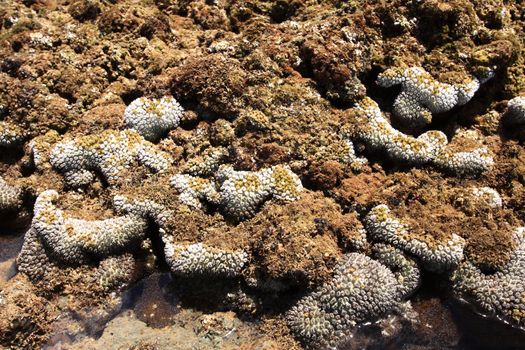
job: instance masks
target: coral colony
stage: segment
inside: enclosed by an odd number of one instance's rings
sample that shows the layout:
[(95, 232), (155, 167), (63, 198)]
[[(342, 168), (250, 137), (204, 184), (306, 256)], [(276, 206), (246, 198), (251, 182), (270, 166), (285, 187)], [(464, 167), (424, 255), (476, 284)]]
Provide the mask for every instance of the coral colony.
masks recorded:
[[(72, 216), (62, 209), (61, 195), (53, 189), (43, 190), (36, 199), (33, 218), (18, 259), (19, 270), (35, 282), (63, 266), (75, 269), (95, 263), (95, 275), (103, 290), (115, 290), (131, 283), (135, 264), (134, 254), (145, 241), (148, 228), (155, 222), (161, 234), (166, 262), (174, 275), (181, 277), (244, 278), (243, 271), (252, 264), (250, 247), (229, 250), (200, 242), (179, 241), (170, 234), (167, 222), (173, 214), (171, 204), (120, 195), (118, 189), (128, 169), (143, 165), (151, 176), (166, 176), (181, 205), (208, 213), (215, 210), (236, 223), (252, 219), (268, 203), (290, 203), (296, 201), (304, 191), (300, 176), (287, 164), (278, 164), (254, 170), (238, 170), (229, 162), (229, 147), (211, 146), (176, 172), (172, 156), (155, 144), (180, 125), (183, 109), (173, 97), (154, 99), (142, 97), (130, 103), (124, 113), (124, 130), (108, 130), (98, 134), (79, 136), (62, 136), (52, 131), (31, 140), (28, 145), (34, 166), (40, 171), (55, 171), (62, 175), (66, 186), (73, 189), (90, 185), (98, 177), (116, 191), (112, 203), (113, 217), (89, 220)], [(419, 287), (421, 271), (451, 272), (454, 291), (457, 295), (509, 322), (522, 325), (525, 314), (524, 295), (525, 247), (522, 228), (516, 230), (515, 236), (518, 246), (507, 263), (496, 273), (486, 274), (464, 257), (465, 239), (453, 232), (439, 239), (414, 234), (415, 228), (393, 213), (387, 204), (377, 204), (362, 217), (367, 236), (359, 252), (347, 252), (338, 257), (330, 279), (304, 296), (286, 312), (286, 321), (292, 332), (303, 345), (310, 348), (331, 347), (342, 341), (353, 327), (396, 311)], [(466, 137), (475, 143), (476, 136), (457, 133), (459, 147), (451, 148), (446, 135), (438, 130), (427, 131), (416, 137), (395, 129), (375, 101), (365, 96), (352, 110), (358, 119), (356, 129), (343, 131), (346, 162), (361, 167), (369, 163), (367, 159), (356, 154), (355, 143), (365, 144), (365, 153), (386, 154), (394, 163), (418, 167), (428, 165), (457, 176), (477, 176), (492, 168), (494, 160), (487, 148), (478, 142), (476, 146), (461, 150), (461, 140)], [(395, 116), (416, 128), (431, 123), (433, 113), (441, 113), (468, 102), (482, 83), (477, 78), (455, 85), (438, 82), (421, 67), (386, 69), (376, 81), (381, 87), (402, 86), (393, 106)], [(21, 206), (21, 190), (0, 178), (0, 213), (19, 210)], [(0, 122), (0, 147), (10, 147), (21, 144), (25, 137), (23, 130), (5, 122)], [(473, 197), (493, 208), (502, 208), (502, 199), (496, 191), (487, 187), (472, 188)], [(525, 124), (525, 103), (522, 96), (509, 100), (507, 113), (514, 124)], [(256, 288), (258, 283), (248, 282)]]

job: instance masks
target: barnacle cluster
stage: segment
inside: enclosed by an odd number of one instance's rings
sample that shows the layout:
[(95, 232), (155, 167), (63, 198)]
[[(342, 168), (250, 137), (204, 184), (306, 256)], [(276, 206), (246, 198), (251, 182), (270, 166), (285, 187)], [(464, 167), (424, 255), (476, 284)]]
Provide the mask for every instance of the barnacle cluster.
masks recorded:
[(31, 228), (36, 234), (49, 253), (53, 260), (70, 265), (86, 263), (93, 260), (101, 260), (111, 255), (129, 251), (143, 240), (148, 223), (139, 216), (132, 214), (115, 217), (103, 220), (91, 221), (67, 217), (63, 211), (56, 207), (55, 203), (60, 198), (55, 190), (48, 190), (41, 193), (36, 201), (34, 209), (34, 217), (32, 221)]
[(9, 212), (16, 211), (21, 205), (21, 192), (17, 187), (11, 186), (0, 176), (0, 215)]
[(475, 77), (468, 81), (461, 84), (449, 84), (440, 82), (436, 80), (425, 70), (421, 67), (404, 68), (390, 68), (378, 75), (377, 84), (383, 87), (389, 87), (397, 85), (401, 85), (401, 91), (394, 103), (393, 109), (396, 116), (412, 126), (421, 126), (430, 123), (432, 119), (432, 113), (440, 113), (448, 111), (454, 107), (466, 104), (473, 96), (478, 89), (481, 82)]
[(16, 125), (5, 121), (0, 121), (0, 147), (11, 147), (20, 145), (26, 138), (27, 135), (23, 129)]
[(221, 165), (215, 174), (215, 181), (185, 174), (180, 174), (172, 177), (171, 184), (177, 189), (181, 202), (194, 207), (202, 208), (202, 201), (219, 205), (225, 214), (237, 220), (243, 220), (253, 216), (261, 205), (270, 198), (288, 201), (295, 201), (302, 190), (302, 185), (298, 176), (291, 171), (288, 167), (279, 165), (257, 171), (235, 171), (231, 165)]
[(372, 239), (382, 242), (390, 244), (418, 258), (427, 269), (434, 271), (440, 271), (455, 268), (463, 258), (463, 251), (465, 244), (465, 240), (452, 232), (449, 237), (437, 240), (427, 235), (420, 235), (416, 236), (411, 233), (411, 227), (393, 215), (387, 205), (381, 204), (373, 208), (368, 214), (365, 219), (365, 226)]
[[(385, 152), (391, 159), (411, 165), (421, 165), (429, 163), (457, 175), (476, 175), (489, 169), (493, 164), (493, 158), (485, 147), (481, 147), (466, 151), (458, 151), (448, 145), (447, 137), (443, 132), (434, 130), (425, 132), (416, 138), (401, 132), (393, 127), (383, 114), (376, 102), (367, 97), (356, 105), (357, 122), (358, 126), (354, 136), (369, 146), (371, 150)], [(467, 136), (460, 135), (465, 138), (470, 137), (470, 133), (463, 133)]]
[(73, 139), (65, 139), (58, 143), (52, 150), (50, 156), (50, 164), (63, 175), (67, 184), (74, 188), (89, 184), (94, 178), (94, 171), (99, 172), (110, 185), (117, 183), (121, 177), (121, 173), (135, 162), (142, 164), (154, 172), (161, 172), (167, 169), (171, 162), (171, 157), (166, 153), (157, 149), (154, 145), (147, 141), (135, 131), (131, 130), (118, 131), (108, 130), (96, 135), (81, 136)]
[(135, 130), (148, 141), (157, 141), (170, 130), (176, 128), (179, 124), (183, 113), (183, 109), (180, 105), (172, 96), (168, 97), (163, 97), (159, 99), (152, 99), (144, 97), (137, 98), (128, 105), (124, 114), (124, 123), (127, 128)]
[(508, 125), (521, 125), (525, 124), (525, 96), (517, 96), (508, 101), (507, 108), (505, 115), (505, 120)]
[(173, 243), (168, 237), (162, 237), (165, 244), (165, 254), (167, 262), (172, 272), (181, 276), (196, 276), (233, 277), (238, 276), (248, 259), (248, 254), (242, 250), (229, 251), (207, 246), (201, 243), (187, 244)]
[(467, 259), (452, 275), (453, 289), (457, 296), (475, 305), (483, 312), (501, 319), (504, 321), (521, 327), (525, 325), (525, 285), (523, 281), (525, 280), (525, 228), (521, 227), (516, 229), (515, 236), (517, 247), (513, 253), (509, 261), (497, 271), (492, 273), (486, 273)]
[(287, 314), (287, 319), (289, 326), (293, 332), (305, 345), (315, 349), (325, 348), (329, 346), (334, 346), (339, 342), (344, 339), (350, 329), (360, 322), (373, 320), (392, 310), (401, 299), (404, 292), (393, 272), (379, 262), (359, 253), (348, 253), (338, 264), (334, 269), (333, 279), (312, 293), (302, 298)]
[(105, 290), (114, 290), (119, 289), (129, 284), (133, 279), (133, 274), (136, 264), (135, 260), (130, 252), (129, 253), (116, 256), (112, 256), (101, 261), (97, 270), (98, 280), (101, 287)]

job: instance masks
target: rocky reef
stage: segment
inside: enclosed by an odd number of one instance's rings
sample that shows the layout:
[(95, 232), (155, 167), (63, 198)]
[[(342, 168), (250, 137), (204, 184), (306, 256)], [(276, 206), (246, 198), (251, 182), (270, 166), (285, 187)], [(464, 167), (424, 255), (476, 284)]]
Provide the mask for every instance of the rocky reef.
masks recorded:
[[(110, 349), (252, 349), (399, 348), (428, 349), (461, 347), (461, 322), (452, 322), (454, 313), (469, 313), (472, 327), (482, 320), (493, 320), (509, 348), (525, 340), (523, 271), (525, 203), (525, 12), (520, 2), (495, 0), (337, 1), (184, 0), (180, 1), (6, 0), (0, 9), (0, 270), (0, 347), (11, 349), (85, 348)], [(19, 242), (15, 254), (4, 255), (3, 240)], [(489, 344), (475, 331), (473, 349)]]

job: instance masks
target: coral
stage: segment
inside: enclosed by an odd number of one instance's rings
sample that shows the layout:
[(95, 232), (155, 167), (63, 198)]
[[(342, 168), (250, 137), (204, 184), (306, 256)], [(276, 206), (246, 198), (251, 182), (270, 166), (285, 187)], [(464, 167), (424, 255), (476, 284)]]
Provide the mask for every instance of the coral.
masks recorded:
[(269, 168), (265, 168), (255, 172), (249, 171), (235, 171), (231, 166), (223, 165), (219, 169), (216, 175), (219, 184), (220, 204), (224, 212), (228, 215), (239, 220), (243, 220), (254, 215), (258, 208), (271, 196), (276, 199), (291, 201), (296, 200), (302, 190), (302, 185), (300, 179), (288, 168), (280, 165)]
[(265, 201), (271, 197), (279, 200), (292, 201), (296, 200), (302, 190), (301, 180), (287, 167), (279, 165), (257, 171), (235, 171), (231, 165), (221, 165), (215, 174), (216, 184), (210, 180), (184, 174), (180, 174), (171, 178), (171, 184), (179, 191), (179, 201), (190, 206), (203, 209), (202, 200), (211, 204), (218, 204), (226, 214), (237, 220), (244, 220), (254, 215), (257, 210)]
[(508, 101), (507, 110), (504, 116), (505, 118), (505, 122), (509, 125), (521, 125), (525, 124), (525, 96), (517, 96)]
[(21, 198), (21, 192), (18, 188), (11, 186), (5, 182), (5, 181), (0, 175), (0, 214), (3, 214), (9, 212), (15, 211), (19, 209), (22, 203)]
[(407, 69), (397, 68), (391, 68), (378, 75), (377, 84), (383, 87), (390, 87), (396, 85), (401, 85), (401, 93), (397, 96), (393, 107), (394, 113), (406, 123), (416, 127), (430, 123), (432, 119), (432, 113), (440, 113), (448, 111), (454, 107), (466, 104), (473, 96), (478, 89), (481, 82), (475, 76), (469, 81), (459, 84), (453, 85), (436, 81), (430, 74), (420, 67), (412, 67)]
[(130, 284), (133, 280), (133, 274), (136, 262), (132, 255), (128, 253), (114, 257), (110, 257), (101, 261), (98, 269), (97, 269), (99, 285), (105, 290), (116, 290)]
[(216, 172), (221, 164), (223, 164), (225, 159), (228, 155), (227, 149), (223, 147), (213, 147), (207, 149), (201, 156), (191, 159), (185, 164), (183, 172), (189, 174), (193, 176), (202, 176), (204, 177), (209, 176)]
[(454, 136), (449, 144), (437, 155), (433, 161), (434, 164), (443, 171), (461, 176), (466, 175), (473, 176), (478, 175), (490, 169), (494, 164), (494, 160), (491, 154), (488, 150), (486, 146), (481, 146), (481, 141), (480, 134), (475, 130), (470, 130), (460, 129)]
[(357, 253), (350, 253), (345, 256), (334, 269), (333, 279), (312, 293), (304, 297), (294, 306), (290, 309), (287, 315), (288, 324), (294, 334), (306, 345), (314, 349), (324, 348), (330, 346), (334, 346), (346, 336), (349, 330), (357, 324), (363, 322), (373, 320), (392, 310), (400, 300), (402, 290), (394, 274), (388, 268), (364, 255)]
[(28, 146), (32, 161), (34, 165), (37, 169), (42, 170), (49, 163), (50, 159), (50, 153), (52, 149), (53, 145), (60, 141), (60, 136), (58, 132), (54, 130), (49, 130), (46, 134), (38, 136), (34, 138), (30, 141)]
[(50, 261), (42, 244), (38, 237), (36, 230), (31, 228), (25, 233), (23, 245), (17, 259), (17, 263), (18, 271), (28, 276), (31, 281), (35, 282), (43, 278), (48, 275), (53, 266), (52, 262)]
[(172, 177), (170, 180), (171, 185), (179, 192), (179, 201), (193, 208), (203, 209), (203, 202), (219, 203), (218, 194), (214, 183), (208, 179), (193, 176), (185, 174), (179, 174)]
[(475, 200), (487, 205), (493, 208), (501, 208), (503, 205), (502, 199), (500, 195), (497, 191), (492, 188), (488, 187), (474, 187), (471, 192)]
[[(364, 142), (374, 151), (383, 151), (393, 160), (413, 165), (433, 164), (443, 170), (459, 176), (466, 175), (474, 176), (490, 169), (494, 162), (486, 147), (479, 147), (466, 151), (456, 151), (455, 143), (461, 145), (466, 142), (472, 143), (474, 138), (470, 132), (459, 133), (453, 141), (454, 143), (449, 144), (446, 135), (440, 131), (430, 130), (415, 138), (392, 127), (375, 102), (369, 98), (366, 98), (356, 105), (357, 121), (358, 125), (354, 137)], [(344, 129), (343, 133), (352, 138), (352, 134)]]
[(517, 247), (510, 259), (500, 270), (494, 273), (486, 274), (482, 271), (470, 261), (466, 261), (452, 274), (453, 289), (456, 296), (473, 304), (484, 312), (510, 323), (519, 326), (525, 326), (525, 237), (524, 238), (525, 228), (521, 227), (515, 230), (515, 239), (517, 243)]
[(161, 172), (167, 169), (171, 162), (171, 158), (167, 153), (157, 150), (154, 145), (147, 141), (135, 131), (131, 130), (119, 131), (108, 130), (96, 135), (81, 136), (74, 139), (66, 139), (57, 144), (51, 152), (50, 161), (53, 167), (62, 173), (68, 185), (76, 188), (90, 183), (94, 176), (93, 171), (99, 171), (110, 185), (117, 183), (121, 176), (121, 172), (131, 166), (132, 162), (137, 161), (155, 172)]
[(427, 163), (434, 159), (440, 150), (446, 146), (447, 142), (446, 135), (439, 131), (429, 131), (421, 135), (417, 138), (404, 134), (392, 127), (379, 108), (376, 102), (369, 98), (365, 98), (356, 105), (358, 116), (358, 122), (363, 125), (357, 131), (356, 137), (365, 142), (368, 146), (374, 150), (386, 152), (391, 159), (395, 160), (418, 165)]
[(165, 245), (165, 255), (172, 272), (178, 275), (187, 276), (216, 276), (233, 277), (238, 276), (249, 258), (247, 254), (244, 250), (227, 251), (205, 246), (201, 243), (191, 244), (184, 244), (174, 243), (168, 238), (163, 237)]
[(373, 258), (379, 261), (383, 264), (391, 269), (395, 274), (401, 287), (400, 292), (403, 298), (408, 298), (417, 290), (421, 283), (421, 272), (416, 261), (406, 255), (400, 250), (392, 246), (380, 243), (373, 245), (372, 254)]
[(48, 190), (40, 194), (36, 201), (34, 209), (34, 216), (31, 226), (53, 259), (60, 262), (74, 265), (88, 262), (93, 259), (100, 260), (110, 255), (124, 252), (137, 245), (144, 237), (147, 224), (141, 217), (131, 214), (98, 221), (90, 221), (66, 217), (63, 211), (56, 207), (55, 202), (60, 198), (55, 190)]
[(9, 123), (4, 121), (0, 121), (0, 147), (11, 147), (20, 145), (26, 138), (26, 132), (20, 127), (14, 124)]
[(177, 101), (172, 97), (164, 97), (160, 99), (150, 99), (145, 97), (141, 97), (136, 99), (127, 106), (124, 113), (124, 122), (126, 127), (136, 131), (148, 141), (157, 141), (170, 130), (176, 128), (179, 124), (183, 113), (183, 109)]
[(448, 239), (441, 241), (436, 241), (431, 237), (414, 237), (411, 233), (411, 228), (393, 215), (387, 205), (382, 204), (374, 207), (367, 215), (365, 219), (365, 226), (372, 239), (387, 243), (415, 256), (421, 261), (426, 268), (432, 271), (440, 271), (455, 268), (463, 258), (463, 251), (465, 244), (465, 240), (452, 232)]

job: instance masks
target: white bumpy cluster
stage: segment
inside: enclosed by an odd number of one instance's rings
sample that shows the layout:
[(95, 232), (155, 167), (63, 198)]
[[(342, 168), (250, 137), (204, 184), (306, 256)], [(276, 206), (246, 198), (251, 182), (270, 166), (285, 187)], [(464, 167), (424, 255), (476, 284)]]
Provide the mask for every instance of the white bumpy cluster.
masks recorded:
[(501, 197), (499, 193), (495, 189), (488, 187), (476, 187), (472, 189), (472, 195), (474, 199), (480, 202), (493, 208), (500, 208), (504, 205)]
[(509, 101), (507, 107), (507, 111), (505, 115), (506, 121), (509, 125), (521, 125), (525, 124), (525, 96), (517, 96), (510, 100)]
[(243, 220), (253, 216), (261, 205), (267, 200), (271, 198), (288, 201), (295, 201), (302, 190), (302, 185), (298, 176), (291, 171), (288, 167), (279, 165), (257, 171), (235, 171), (230, 165), (221, 165), (215, 175), (215, 182), (210, 180), (187, 175), (177, 175), (171, 178), (171, 184), (177, 189), (181, 202), (197, 208), (202, 208), (203, 201), (213, 204), (218, 204), (225, 214), (237, 220)]
[(248, 254), (242, 250), (229, 251), (206, 246), (202, 243), (188, 244), (173, 243), (169, 238), (164, 237), (166, 261), (174, 274), (187, 277), (206, 276), (215, 277), (237, 277), (248, 260)]
[(34, 216), (31, 227), (54, 261), (72, 265), (87, 263), (93, 260), (99, 261), (111, 255), (125, 252), (138, 246), (144, 238), (148, 223), (141, 217), (135, 214), (119, 216), (103, 220), (91, 221), (66, 217), (63, 211), (56, 207), (55, 202), (60, 198), (55, 190), (46, 190), (39, 195), (34, 206)]
[(21, 197), (21, 192), (18, 188), (11, 186), (0, 176), (0, 215), (18, 210), (22, 204)]
[(429, 238), (424, 240), (422, 235), (417, 236), (411, 234), (411, 229), (408, 224), (404, 223), (393, 215), (387, 205), (382, 204), (374, 207), (365, 218), (365, 227), (373, 240), (390, 244), (418, 258), (428, 270), (438, 272), (455, 268), (463, 258), (463, 252), (465, 244), (465, 240), (456, 234), (452, 233), (447, 241), (433, 241)]
[(521, 227), (516, 230), (515, 235), (517, 246), (509, 261), (498, 271), (494, 273), (486, 274), (469, 261), (464, 262), (454, 273), (452, 277), (453, 285), (453, 290), (458, 297), (471, 303), (477, 307), (483, 312), (520, 327), (525, 326), (525, 238), (524, 236), (525, 228)]
[(184, 167), (183, 172), (189, 174), (193, 176), (200, 176), (205, 177), (213, 175), (218, 169), (220, 165), (224, 163), (224, 161), (228, 155), (227, 149), (223, 147), (212, 147), (207, 149), (203, 154), (198, 157), (191, 159), (186, 163)]
[(139, 97), (129, 104), (125, 110), (124, 117), (124, 123), (127, 128), (135, 130), (147, 140), (155, 142), (165, 135), (169, 131), (175, 128), (179, 125), (183, 113), (183, 109), (177, 101), (172, 97), (165, 97), (158, 99), (152, 99), (144, 97)]
[(214, 182), (209, 179), (202, 178), (185, 174), (179, 174), (172, 177), (170, 180), (171, 185), (179, 192), (179, 198), (180, 202), (194, 208), (203, 209), (204, 207), (203, 203), (212, 203), (219, 204), (219, 196)]
[(401, 287), (400, 292), (403, 299), (410, 297), (419, 287), (421, 283), (421, 272), (417, 262), (412, 258), (407, 256), (399, 249), (387, 244), (378, 243), (373, 245), (372, 250), (372, 257), (386, 266), (393, 271)]
[(334, 269), (333, 279), (312, 293), (302, 298), (287, 314), (287, 322), (293, 333), (308, 347), (314, 349), (322, 349), (335, 346), (347, 337), (351, 329), (359, 323), (373, 320), (391, 311), (401, 300), (403, 290), (393, 272), (379, 262), (359, 253), (350, 253), (345, 256)]
[(26, 138), (26, 134), (24, 130), (18, 126), (8, 122), (0, 121), (0, 147), (12, 147), (20, 145)]
[(376, 102), (367, 97), (356, 105), (359, 126), (355, 137), (367, 144), (372, 150), (385, 152), (392, 160), (414, 165), (423, 165), (429, 163), (433, 164), (446, 171), (459, 175), (476, 175), (489, 169), (493, 164), (493, 160), (485, 146), (470, 151), (460, 152), (451, 151), (447, 146), (448, 142), (446, 135), (440, 131), (433, 130), (425, 132), (416, 138), (403, 133), (392, 127), (388, 120), (383, 114)]
[(50, 162), (53, 167), (62, 173), (67, 184), (72, 187), (78, 187), (86, 185), (92, 182), (94, 178), (94, 171), (99, 172), (110, 185), (117, 183), (121, 178), (121, 172), (132, 166), (133, 162), (137, 162), (145, 166), (154, 172), (161, 172), (166, 170), (173, 160), (167, 153), (157, 150), (154, 144), (147, 141), (135, 131), (131, 130), (119, 131), (107, 130), (98, 135), (81, 136), (74, 139), (67, 139), (60, 142), (52, 149), (50, 156)]
[(478, 89), (481, 82), (475, 77), (465, 83), (453, 85), (436, 81), (427, 71), (420, 67), (404, 68), (392, 68), (388, 69), (379, 75), (377, 79), (377, 84), (382, 87), (390, 87), (396, 85), (401, 85), (401, 92), (395, 100), (393, 108), (395, 115), (407, 124), (417, 127), (430, 123), (432, 119), (432, 113), (440, 113), (448, 111), (454, 107), (466, 104), (473, 96)]

